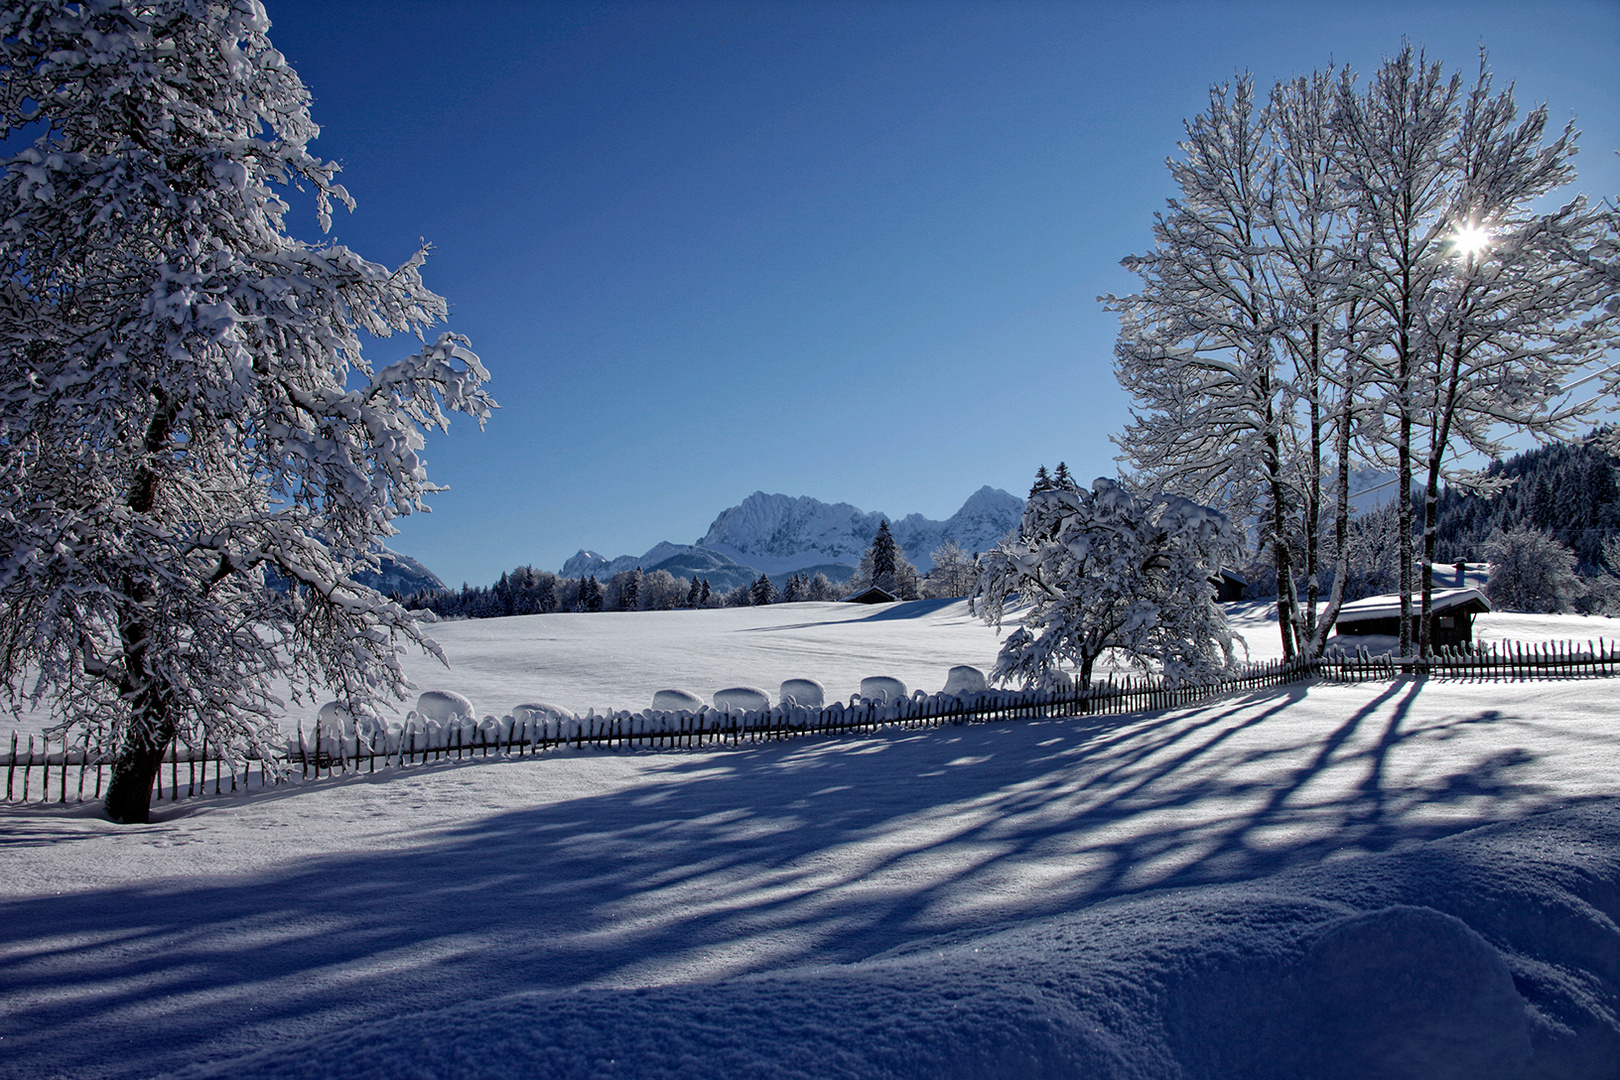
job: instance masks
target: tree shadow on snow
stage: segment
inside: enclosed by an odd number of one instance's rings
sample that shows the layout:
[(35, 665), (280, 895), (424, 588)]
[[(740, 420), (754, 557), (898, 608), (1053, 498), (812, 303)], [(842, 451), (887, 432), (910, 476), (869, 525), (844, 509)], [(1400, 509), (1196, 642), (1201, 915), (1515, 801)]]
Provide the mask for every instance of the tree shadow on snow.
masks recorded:
[[(420, 1022), (459, 1002), (526, 990), (694, 982), (812, 962), (850, 962), (1151, 889), (1245, 880), (1347, 853), (1379, 850), (1572, 804), (1524, 777), (1535, 751), (1497, 741), (1472, 751), (1459, 733), (1521, 723), (1499, 709), (1412, 722), (1422, 680), (1378, 690), (1329, 731), (1267, 727), (1318, 687), (1299, 686), (1156, 715), (1086, 717), (950, 728), (864, 740), (800, 740), (711, 754), (635, 753), (649, 776), (638, 786), (493, 815), (397, 849), (323, 856), (263, 873), (0, 902), (0, 1076), (145, 1074), (288, 1039), (320, 1038), (353, 1023)], [(1399, 783), (1446, 741), (1454, 766)], [(351, 780), (408, 799), (404, 772)], [(477, 768), (568, 769), (567, 756)]]

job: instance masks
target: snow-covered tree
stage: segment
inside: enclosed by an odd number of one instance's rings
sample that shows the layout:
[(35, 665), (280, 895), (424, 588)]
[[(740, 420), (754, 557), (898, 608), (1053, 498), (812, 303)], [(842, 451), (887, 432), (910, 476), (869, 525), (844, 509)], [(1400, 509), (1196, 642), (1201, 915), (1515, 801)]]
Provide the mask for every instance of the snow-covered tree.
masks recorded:
[(487, 417), (486, 372), (461, 338), (445, 333), (404, 360), (376, 368), (362, 355), (361, 336), (419, 335), (446, 316), (446, 303), (421, 282), (422, 253), (391, 270), (342, 247), (295, 240), (283, 223), (293, 191), (309, 191), (323, 229), (333, 202), (352, 205), (331, 164), (310, 155), (309, 93), (267, 37), (269, 21), (257, 0), (17, 0), (0, 8), (0, 115), (6, 147), (0, 184), (0, 426), (0, 674), (11, 693), (49, 701), (63, 724), (89, 725), (117, 755), (104, 809), (114, 821), (145, 821), (154, 770), (175, 738), (236, 753), (266, 745), (275, 729), (274, 681), (330, 688), (360, 712), (374, 696), (406, 687), (395, 648), (422, 639), (407, 612), (351, 580), (354, 570), (377, 568), (376, 546), (395, 516), (424, 508), (423, 429), (444, 427), (448, 411)]
[(604, 602), (604, 591), (601, 585), (594, 576), (590, 575), (580, 583), (577, 591), (576, 610), (583, 612), (598, 612), (602, 610)]
[(1376, 346), (1365, 353), (1383, 391), (1393, 428), (1390, 434), (1398, 483), (1397, 563), (1401, 598), (1401, 653), (1410, 655), (1414, 556), (1411, 492), (1415, 472), (1413, 439), (1420, 412), (1424, 309), (1435, 294), (1444, 271), (1448, 232), (1446, 216), (1453, 194), (1449, 167), (1462, 85), (1458, 76), (1446, 77), (1440, 67), (1406, 44), (1398, 55), (1384, 62), (1361, 94), (1349, 69), (1342, 73), (1335, 125), (1340, 135), (1335, 151), (1343, 183), (1358, 208), (1361, 231), (1355, 253), (1355, 291), (1378, 311)]
[[(1359, 234), (1355, 203), (1345, 197), (1336, 162), (1337, 134), (1331, 122), (1337, 104), (1337, 78), (1332, 68), (1275, 85), (1270, 95), (1268, 134), (1272, 151), (1272, 199), (1270, 204), (1268, 278), (1278, 343), (1293, 370), (1289, 398), (1295, 407), (1284, 428), (1286, 471), (1294, 487), (1305, 598), (1298, 616), (1300, 650), (1312, 656), (1320, 655), (1343, 600), (1349, 557), (1350, 486), (1354, 437), (1370, 406), (1364, 398), (1367, 303), (1349, 285)], [(1332, 582), (1324, 611), (1317, 612), (1325, 562)]]
[[(1496, 92), (1483, 59), (1468, 91), (1408, 47), (1382, 66), (1363, 95), (1341, 90), (1342, 170), (1368, 228), (1356, 271), (1364, 296), (1383, 311), (1384, 342), (1373, 356), (1394, 422), (1396, 461), (1406, 491), (1422, 459), (1425, 498), (1423, 544), (1418, 565), (1422, 612), (1429, 611), (1441, 481), (1449, 475), (1468, 484), (1472, 473), (1456, 474), (1448, 454), (1455, 443), (1494, 457), (1505, 430), (1561, 435), (1582, 412), (1581, 405), (1557, 405), (1564, 383), (1601, 354), (1611, 328), (1592, 280), (1568, 252), (1586, 245), (1602, 225), (1581, 197), (1550, 213), (1537, 210), (1541, 200), (1574, 180), (1575, 131), (1571, 125), (1546, 142), (1547, 110), (1542, 106), (1520, 120), (1512, 89)], [(1416, 643), (1405, 641), (1411, 622), (1403, 619), (1403, 651), (1428, 649), (1426, 617)], [(1402, 582), (1403, 612), (1411, 603), (1410, 569)]]
[(893, 579), (896, 571), (899, 549), (886, 520), (881, 521), (870, 550), (872, 564), (871, 569), (873, 584), (886, 588)]
[(753, 606), (764, 606), (775, 602), (777, 598), (777, 590), (766, 574), (762, 573), (753, 583), (749, 590), (750, 602)]
[[(1409, 46), (1383, 63), (1363, 89), (1347, 69), (1278, 84), (1261, 110), (1247, 78), (1212, 92), (1209, 111), (1192, 121), (1171, 170), (1181, 192), (1155, 224), (1155, 250), (1125, 262), (1144, 279), (1139, 293), (1105, 300), (1122, 315), (1116, 372), (1139, 406), (1120, 444), (1140, 483), (1185, 493), (1254, 523), (1273, 556), (1283, 652), (1320, 653), (1341, 595), (1329, 594), (1323, 618), (1315, 612), (1327, 562), (1335, 585), (1348, 580), (1348, 482), (1353, 458), (1393, 468), (1402, 492), (1427, 481), (1422, 567), (1436, 555), (1435, 507), (1442, 479), (1472, 482), (1455, 464), (1454, 446), (1494, 455), (1503, 432), (1562, 433), (1592, 402), (1560, 402), (1562, 389), (1616, 337), (1613, 283), (1603, 269), (1614, 213), (1578, 198), (1549, 213), (1541, 204), (1573, 178), (1574, 129), (1547, 140), (1545, 108), (1519, 119), (1511, 90), (1496, 92), (1484, 62), (1470, 87)], [(1404, 613), (1429, 606), (1428, 572), (1418, 567), (1412, 501), (1397, 500), (1400, 589)], [(1403, 636), (1430, 622), (1404, 618)]]
[(883, 520), (855, 573), (845, 587), (848, 592), (860, 592), (874, 586), (881, 588), (903, 600), (913, 600), (919, 596), (919, 574), (893, 537), (887, 521)]
[(1275, 253), (1270, 228), (1274, 190), (1267, 112), (1256, 105), (1251, 76), (1211, 89), (1209, 110), (1188, 122), (1180, 156), (1168, 163), (1180, 194), (1154, 222), (1155, 249), (1123, 263), (1142, 278), (1141, 290), (1125, 298), (1105, 296), (1105, 304), (1122, 315), (1115, 374), (1140, 407), (1118, 443), (1144, 484), (1223, 505), (1240, 518), (1256, 517), (1275, 561), (1279, 626), (1285, 655), (1293, 655), (1299, 646), (1295, 578), (1289, 534), (1297, 502), (1287, 462), (1290, 388), (1279, 371), (1278, 324), (1268, 263)]
[(643, 610), (670, 610), (679, 606), (689, 590), (685, 579), (677, 578), (668, 570), (658, 568), (643, 576), (638, 592), (638, 607)]
[(1543, 532), (1524, 528), (1494, 534), (1486, 543), (1484, 553), (1490, 572), (1485, 591), (1492, 605), (1499, 610), (1538, 613), (1569, 612), (1584, 589), (1583, 582), (1575, 571), (1576, 559), (1573, 552)]
[(690, 608), (699, 607), (704, 596), (703, 591), (703, 581), (697, 577), (693, 577), (690, 582), (685, 601), (685, 607)]
[(819, 572), (810, 579), (807, 596), (808, 600), (825, 602), (838, 599), (839, 589), (824, 572)]
[(928, 575), (929, 591), (930, 595), (941, 598), (966, 596), (971, 594), (977, 582), (979, 571), (974, 555), (964, 549), (954, 541), (947, 540), (932, 553), (933, 568)]
[(804, 573), (794, 573), (788, 577), (781, 591), (780, 602), (787, 603), (797, 602), (806, 599), (809, 588), (809, 579)]
[(632, 611), (637, 609), (640, 589), (644, 574), (639, 566), (632, 570), (619, 572), (609, 581), (608, 592), (611, 599), (611, 605), (615, 610)]
[(1089, 686), (1095, 661), (1111, 649), (1130, 661), (1157, 668), (1173, 683), (1213, 677), (1234, 663), (1234, 641), (1210, 581), (1237, 551), (1237, 540), (1224, 514), (1177, 496), (1138, 497), (1115, 481), (1099, 478), (1089, 491), (1047, 490), (1029, 498), (1018, 534), (982, 557), (983, 572), (973, 598), (974, 610), (999, 630), (1008, 603), (1028, 603), (1022, 623), (1004, 642), (992, 677), (1028, 687), (1059, 688), (1074, 680)]

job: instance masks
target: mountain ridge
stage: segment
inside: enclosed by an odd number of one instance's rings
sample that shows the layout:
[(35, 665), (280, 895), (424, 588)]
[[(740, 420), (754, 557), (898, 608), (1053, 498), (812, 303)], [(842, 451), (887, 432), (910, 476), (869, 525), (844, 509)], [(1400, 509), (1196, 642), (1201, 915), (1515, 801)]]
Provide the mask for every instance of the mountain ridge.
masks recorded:
[(688, 546), (662, 541), (643, 555), (609, 558), (583, 548), (562, 565), (564, 577), (608, 576), (638, 567), (649, 571), (664, 563), (703, 553), (745, 570), (772, 575), (818, 570), (832, 577), (834, 568), (845, 567), (851, 575), (884, 520), (888, 520), (898, 545), (921, 571), (932, 567), (931, 553), (949, 539), (969, 551), (987, 550), (1019, 522), (1025, 501), (987, 484), (974, 492), (952, 516), (942, 521), (914, 513), (897, 518), (878, 511), (864, 511), (846, 502), (826, 503), (812, 497), (755, 491), (739, 504), (720, 511), (705, 534)]

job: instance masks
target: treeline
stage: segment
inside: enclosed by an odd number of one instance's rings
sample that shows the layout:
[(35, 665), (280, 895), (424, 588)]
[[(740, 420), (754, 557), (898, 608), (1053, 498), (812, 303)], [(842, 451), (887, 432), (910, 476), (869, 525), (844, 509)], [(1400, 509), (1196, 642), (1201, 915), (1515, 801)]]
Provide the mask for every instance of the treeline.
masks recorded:
[[(1492, 462), (1481, 475), (1488, 494), (1447, 486), (1438, 498), (1436, 559), (1437, 584), (1455, 562), (1492, 562), (1492, 602), (1513, 610), (1573, 610), (1595, 613), (1620, 613), (1620, 488), (1614, 475), (1620, 460), (1611, 450), (1615, 432), (1604, 428), (1575, 443), (1555, 442)], [(1344, 600), (1395, 592), (1399, 586), (1399, 513), (1396, 499), (1353, 515), (1348, 528)], [(1507, 600), (1499, 588), (1506, 567), (1519, 577), (1531, 572), (1544, 583), (1529, 606)], [(1250, 597), (1263, 597), (1275, 586), (1264, 566), (1251, 566)], [(1422, 523), (1414, 521), (1414, 537)]]
[(1604, 543), (1620, 536), (1620, 489), (1616, 486), (1615, 469), (1620, 460), (1606, 448), (1614, 443), (1614, 431), (1605, 429), (1574, 443), (1551, 443), (1491, 464), (1484, 474), (1486, 480), (1507, 485), (1487, 497), (1451, 487), (1442, 493), (1439, 503), (1439, 561), (1474, 560), (1492, 534), (1523, 528), (1542, 533), (1573, 552), (1579, 573), (1590, 576), (1606, 571), (1619, 572), (1604, 556)]
[(460, 590), (427, 591), (396, 597), (407, 608), (432, 611), (440, 617), (484, 618), (564, 612), (637, 611), (735, 607), (807, 600), (834, 601), (845, 595), (845, 586), (831, 581), (825, 574), (791, 574), (778, 585), (763, 573), (752, 583), (727, 590), (713, 589), (706, 578), (677, 577), (662, 569), (646, 573), (638, 568), (601, 581), (593, 576), (573, 579), (526, 565), (504, 574), (492, 587), (463, 585)]
[(427, 591), (392, 597), (410, 609), (431, 611), (440, 617), (484, 618), (566, 612), (635, 611), (740, 607), (804, 601), (835, 601), (877, 586), (902, 600), (967, 596), (978, 578), (978, 557), (948, 540), (932, 553), (934, 568), (920, 575), (900, 551), (885, 520), (852, 578), (836, 583), (823, 574), (791, 573), (777, 583), (763, 573), (751, 583), (724, 590), (713, 589), (706, 578), (678, 577), (663, 569), (646, 572), (637, 567), (600, 582), (593, 576), (570, 578), (524, 566), (503, 574), (494, 586)]

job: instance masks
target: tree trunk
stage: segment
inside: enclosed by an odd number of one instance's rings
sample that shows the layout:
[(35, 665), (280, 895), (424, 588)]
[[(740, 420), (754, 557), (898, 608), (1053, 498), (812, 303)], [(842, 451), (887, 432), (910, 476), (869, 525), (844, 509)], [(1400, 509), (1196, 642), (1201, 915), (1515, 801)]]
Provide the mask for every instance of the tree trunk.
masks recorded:
[(147, 738), (143, 731), (131, 731), (115, 760), (103, 805), (105, 816), (113, 822), (127, 824), (146, 824), (149, 820), (152, 787), (171, 739), (172, 734), (161, 739)]
[[(114, 763), (102, 810), (113, 822), (134, 824), (149, 822), (151, 790), (159, 767), (176, 730), (175, 714), (165, 687), (155, 677), (148, 659), (152, 630), (143, 611), (155, 594), (155, 587), (146, 577), (130, 573), (122, 580), (122, 590), (129, 606), (119, 616), (119, 631), (123, 646), (122, 671), (119, 687), (124, 700), (131, 702), (128, 726)], [(144, 438), (144, 448), (149, 458), (163, 451), (171, 438), (179, 407), (177, 402), (160, 394)], [(136, 517), (150, 513), (155, 504), (159, 475), (147, 461), (137, 467), (127, 503)]]
[(1433, 418), (1426, 488), (1422, 564), (1423, 583), (1421, 609), (1420, 655), (1428, 656), (1432, 650), (1431, 641), (1433, 563), (1437, 546), (1437, 521), (1439, 486), (1442, 474), (1443, 457), (1449, 440), (1449, 431), (1456, 410), (1460, 381), (1460, 368), (1463, 357), (1463, 347), (1460, 340), (1454, 343), (1445, 389), (1436, 393), (1438, 415)]
[(1269, 395), (1265, 402), (1263, 414), (1267, 423), (1265, 440), (1268, 481), (1271, 504), (1271, 526), (1276, 574), (1277, 612), (1284, 657), (1291, 660), (1298, 652), (1298, 597), (1287, 539), (1287, 504), (1286, 487), (1282, 471), (1282, 450)]
[(1343, 603), (1345, 580), (1348, 574), (1350, 509), (1348, 488), (1350, 467), (1350, 448), (1355, 400), (1354, 388), (1357, 384), (1353, 376), (1348, 374), (1335, 441), (1337, 461), (1333, 584), (1321, 619), (1314, 628), (1311, 636), (1309, 658), (1316, 659), (1323, 655), (1327, 638), (1331, 631)]

